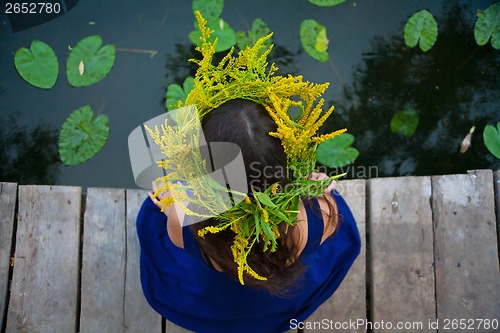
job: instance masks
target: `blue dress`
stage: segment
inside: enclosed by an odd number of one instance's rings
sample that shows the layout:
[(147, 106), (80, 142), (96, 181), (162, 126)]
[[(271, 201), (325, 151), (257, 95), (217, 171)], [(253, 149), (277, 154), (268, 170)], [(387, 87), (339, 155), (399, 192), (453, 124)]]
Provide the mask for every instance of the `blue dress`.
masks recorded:
[[(193, 331), (204, 333), (264, 332), (275, 333), (290, 330), (290, 320), (304, 321), (324, 302), (333, 294), (340, 284), (360, 251), (360, 237), (352, 214), (344, 200), (338, 193), (334, 192), (340, 218), (340, 222), (334, 234), (320, 245), (324, 226), (321, 215), (306, 204), (308, 223), (308, 241), (300, 257), (307, 266), (304, 276), (304, 285), (298, 294), (291, 298), (279, 298), (263, 291), (240, 285), (238, 281), (209, 267), (205, 261), (189, 228), (183, 227), (184, 250), (173, 244), (168, 235), (166, 225), (167, 218), (148, 197), (141, 207), (137, 220), (137, 230), (141, 248), (140, 265), (142, 288), (147, 301), (163, 317), (180, 326)], [(317, 200), (313, 200), (314, 205), (318, 206)]]

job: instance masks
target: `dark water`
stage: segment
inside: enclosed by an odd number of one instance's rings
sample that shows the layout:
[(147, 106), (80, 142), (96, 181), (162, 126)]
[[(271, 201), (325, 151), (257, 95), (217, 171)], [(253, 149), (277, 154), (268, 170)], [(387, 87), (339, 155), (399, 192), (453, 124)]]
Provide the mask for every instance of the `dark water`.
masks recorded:
[[(331, 129), (346, 127), (357, 137), (354, 145), (360, 152), (360, 156), (348, 171), (350, 177), (460, 173), (470, 169), (486, 168), (499, 169), (500, 163), (484, 147), (482, 133), (484, 125), (500, 122), (499, 97), (500, 52), (488, 45), (479, 48), (474, 41), (473, 30), (477, 10), (484, 10), (495, 1), (376, 0), (350, 1), (335, 7), (319, 8), (303, 0), (271, 0), (237, 1), (226, 0), (222, 17), (237, 31), (249, 29), (254, 18), (262, 18), (274, 32), (275, 50), (270, 61), (276, 61), (282, 72), (301, 73), (306, 80), (332, 83), (326, 94), (327, 104), (335, 104), (336, 111), (326, 126)], [(13, 33), (5, 14), (0, 22), (0, 180), (26, 183), (135, 188), (128, 155), (127, 140), (129, 133), (143, 122), (163, 112), (165, 91), (168, 83), (179, 83), (194, 70), (185, 61), (196, 54), (188, 39), (194, 20), (190, 1), (81, 0), (72, 10), (54, 20), (30, 29)], [(109, 117), (110, 135), (102, 151), (85, 163), (72, 167), (62, 165), (59, 161), (57, 146), (59, 128), (72, 111), (86, 104)], [(151, 59), (148, 54), (118, 51), (113, 69), (105, 79), (89, 87), (73, 88), (68, 85), (65, 75), (65, 63), (69, 53), (68, 46), (74, 46), (79, 39), (96, 34), (102, 35), (104, 44), (113, 44), (119, 48), (154, 50), (159, 54)], [(16, 72), (13, 61), (14, 53), (21, 47), (28, 47), (34, 38), (48, 43), (57, 54), (60, 66), (58, 82), (52, 90), (42, 90), (30, 86)], [(439, 33), (437, 44), (427, 53), (405, 47), (402, 36), (404, 24), (409, 16), (420, 9), (429, 9), (438, 21)], [(309, 57), (301, 48), (298, 31), (302, 20), (312, 18), (328, 28), (330, 62), (319, 63)], [(390, 120), (395, 113), (407, 107), (417, 109), (420, 121), (415, 135), (408, 139), (389, 131)], [(471, 147), (466, 154), (459, 154), (460, 144), (472, 125), (477, 125)]]

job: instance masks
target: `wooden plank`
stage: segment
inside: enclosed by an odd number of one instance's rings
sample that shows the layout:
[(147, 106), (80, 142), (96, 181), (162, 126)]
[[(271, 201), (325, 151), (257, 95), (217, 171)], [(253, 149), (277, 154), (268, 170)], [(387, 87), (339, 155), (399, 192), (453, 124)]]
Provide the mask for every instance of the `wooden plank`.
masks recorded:
[[(433, 265), (433, 241), (432, 214), (430, 202), (431, 194), (431, 183), (429, 177), (401, 177), (399, 178), (387, 178), (369, 179), (368, 184), (368, 215), (371, 291), (371, 316), (370, 321), (373, 326), (373, 332), (393, 332), (398, 323), (405, 325), (415, 325), (410, 328), (404, 326), (404, 331), (435, 332), (427, 327), (430, 320), (434, 321), (436, 317), (435, 310), (435, 285)], [(386, 324), (383, 330), (380, 324), (383, 320)], [(392, 331), (387, 324), (393, 325)]]
[(127, 190), (126, 195), (126, 217), (127, 253), (124, 308), (125, 318), (125, 333), (138, 332), (161, 332), (161, 316), (152, 309), (147, 302), (143, 294), (140, 279), (140, 247), (136, 229), (136, 219), (140, 208), (143, 202), (147, 197), (147, 191), (141, 190)]
[[(494, 207), (493, 178), (491, 169), (471, 172), (466, 175), (449, 175), (432, 177), (433, 193), (432, 201), (434, 216), (435, 240), (437, 308), (437, 315), (443, 325), (443, 319), (463, 319), (467, 320), (484, 319), (499, 319), (500, 309), (500, 274), (499, 270)], [(465, 330), (456, 330), (456, 332), (465, 332)], [(479, 330), (486, 331), (484, 327)]]
[(184, 328), (183, 328), (167, 320), (166, 321), (166, 328), (165, 332), (172, 333), (191, 333), (194, 332)]
[[(166, 323), (166, 328), (165, 332), (170, 333), (192, 333), (193, 331), (188, 330), (177, 325), (167, 320)], [(295, 333), (298, 331), (294, 329), (295, 330), (289, 330), (283, 333)]]
[[(366, 245), (365, 238), (366, 234), (365, 221), (366, 193), (365, 180), (354, 180), (340, 181), (336, 186), (336, 188), (346, 201), (350, 208), (356, 220), (362, 243), (361, 252), (344, 280), (334, 295), (318, 308), (315, 312), (307, 321), (314, 322), (320, 322), (325, 319), (334, 324), (343, 325), (353, 320), (366, 320)], [(344, 330), (351, 332), (366, 332), (364, 325), (354, 329)], [(324, 330), (316, 330), (304, 330), (307, 332), (323, 332)]]
[(7, 302), (9, 275), (10, 260), (12, 248), (12, 240), (14, 228), (15, 207), (17, 191), (17, 184), (13, 183), (0, 183), (0, 328), (3, 327), (4, 313)]
[(125, 231), (125, 191), (121, 189), (89, 188), (87, 193), (86, 208), (84, 219), (84, 234), (82, 264), (82, 285), (80, 329), (82, 333), (93, 332), (124, 332), (124, 308), (126, 240)]
[(17, 226), (15, 260), (6, 332), (75, 332), (77, 319), (77, 304), (79, 273), (81, 187), (44, 186), (19, 186), (19, 209)]

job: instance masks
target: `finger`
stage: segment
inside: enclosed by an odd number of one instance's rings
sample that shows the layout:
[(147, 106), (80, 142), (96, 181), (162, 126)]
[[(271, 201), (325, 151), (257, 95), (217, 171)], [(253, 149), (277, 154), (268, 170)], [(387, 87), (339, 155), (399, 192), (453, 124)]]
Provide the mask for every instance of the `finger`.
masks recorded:
[(157, 198), (154, 197), (152, 192), (148, 192), (148, 195), (152, 201), (155, 205), (158, 205), (159, 200), (158, 202)]
[(308, 178), (311, 180), (317, 180), (319, 173), (316, 172), (312, 172), (309, 176)]
[(326, 189), (325, 191), (329, 193), (334, 190), (336, 183), (336, 181), (332, 181)]
[(319, 173), (317, 179), (318, 180), (323, 180), (329, 178), (325, 173)]

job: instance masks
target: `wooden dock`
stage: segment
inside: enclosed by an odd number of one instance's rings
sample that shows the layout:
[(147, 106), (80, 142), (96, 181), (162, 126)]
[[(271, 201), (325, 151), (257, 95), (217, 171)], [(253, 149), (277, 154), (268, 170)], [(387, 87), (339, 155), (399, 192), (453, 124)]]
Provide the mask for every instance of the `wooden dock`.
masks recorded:
[[(367, 180), (348, 180), (339, 182), (337, 187), (349, 204), (357, 220), (363, 243), (361, 254), (338, 291), (303, 324), (308, 332), (500, 332), (499, 214), (494, 207), (500, 207), (500, 171), (480, 170), (466, 174), (422, 177), (374, 178)], [(89, 188), (85, 194), (80, 187), (19, 185), (12, 183), (0, 183), (0, 326), (2, 332), (173, 332), (188, 332), (164, 320), (149, 307), (142, 294), (139, 276), (139, 247), (135, 227), (135, 218), (147, 192), (140, 190), (97, 188)]]

